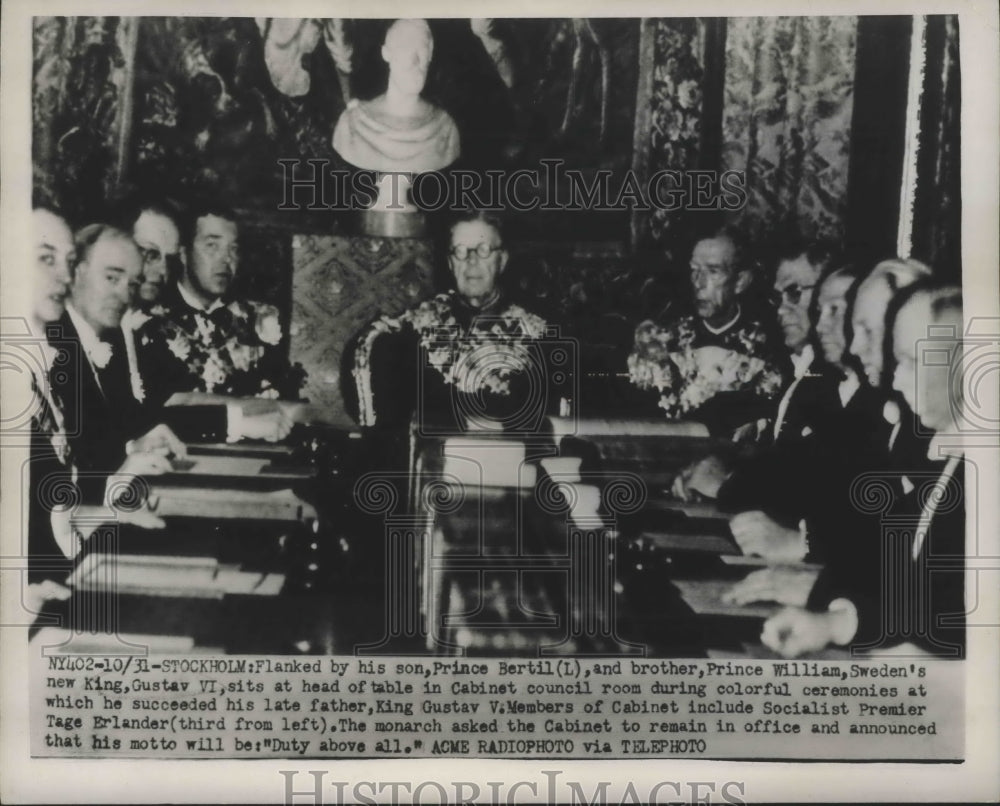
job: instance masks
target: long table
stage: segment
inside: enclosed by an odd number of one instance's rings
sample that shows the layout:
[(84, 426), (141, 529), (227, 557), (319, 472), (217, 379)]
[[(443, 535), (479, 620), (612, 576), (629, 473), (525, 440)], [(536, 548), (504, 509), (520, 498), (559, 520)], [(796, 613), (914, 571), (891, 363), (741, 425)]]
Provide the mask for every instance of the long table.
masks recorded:
[(74, 598), (49, 609), (77, 641), (124, 637), (169, 651), (353, 654), (596, 655), (704, 656), (758, 654), (762, 620), (777, 607), (766, 602), (740, 607), (725, 604), (722, 593), (760, 564), (742, 555), (728, 531), (728, 516), (710, 502), (680, 503), (668, 495), (673, 477), (683, 466), (707, 453), (734, 449), (693, 429), (632, 422), (587, 424), (554, 421), (544, 434), (515, 436), (493, 433), (422, 437), (418, 434), (354, 433), (300, 424), (285, 445), (200, 445), (168, 475), (148, 480), (168, 528), (153, 532), (120, 525), (106, 530), (73, 575)]
[(743, 556), (728, 529), (729, 516), (710, 502), (680, 502), (669, 497), (672, 481), (682, 467), (709, 453), (734, 451), (734, 446), (693, 431), (624, 423), (590, 430), (556, 428), (539, 438), (483, 434), (423, 439), (417, 446), (415, 508), (427, 519), (419, 559), (427, 650), (445, 653), (647, 655), (691, 657), (758, 653), (762, 621), (779, 607), (774, 603), (726, 604), (722, 594), (762, 563)]
[(336, 600), (331, 594), (346, 570), (347, 536), (352, 526), (351, 477), (343, 471), (363, 449), (356, 433), (317, 426), (297, 426), (285, 444), (190, 445), (186, 459), (175, 462), (172, 471), (143, 481), (167, 527), (149, 530), (111, 521), (98, 527), (67, 581), (74, 593), (67, 602), (49, 603), (33, 640), (60, 645), (101, 647), (117, 653), (138, 646), (161, 651), (267, 653), (337, 653), (351, 650), (335, 643)]

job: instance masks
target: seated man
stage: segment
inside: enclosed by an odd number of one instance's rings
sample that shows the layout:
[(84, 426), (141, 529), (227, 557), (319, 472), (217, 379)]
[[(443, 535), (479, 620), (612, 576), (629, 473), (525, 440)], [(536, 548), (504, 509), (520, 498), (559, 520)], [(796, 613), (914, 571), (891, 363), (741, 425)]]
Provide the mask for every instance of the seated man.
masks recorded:
[(166, 402), (175, 392), (196, 391), (228, 395), (296, 399), (303, 379), (301, 369), (289, 366), (279, 347), (282, 335), (278, 312), (273, 306), (236, 298), (232, 292), (238, 262), (238, 226), (232, 213), (219, 209), (204, 209), (193, 214), (184, 233), (181, 256), (185, 268), (179, 281), (165, 289), (160, 299), (162, 309), (137, 329), (138, 364), (147, 396), (154, 404)]
[(782, 382), (779, 360), (762, 324), (749, 318), (740, 303), (740, 295), (749, 288), (753, 277), (735, 237), (724, 232), (697, 242), (692, 253), (690, 267), (695, 314), (682, 317), (664, 327), (650, 321), (641, 323), (636, 329), (634, 349), (628, 359), (630, 379), (637, 388), (655, 390), (659, 396), (659, 406), (669, 419), (686, 419), (703, 422), (712, 433), (727, 433), (760, 417), (780, 390)]
[[(821, 561), (843, 554), (843, 544), (867, 532), (852, 492), (854, 479), (875, 471), (887, 475), (885, 488), (899, 499), (913, 489), (905, 473), (926, 471), (927, 438), (920, 431), (906, 402), (891, 397), (883, 352), (885, 321), (892, 306), (910, 284), (930, 276), (930, 268), (916, 261), (895, 259), (879, 263), (857, 286), (851, 306), (851, 346), (842, 363), (848, 373), (855, 361), (862, 369), (854, 373), (858, 387), (848, 399), (845, 392), (853, 386), (848, 375), (841, 384), (843, 407), (816, 436), (820, 444), (806, 446), (811, 449), (777, 473), (765, 468), (758, 471), (770, 485), (783, 490), (787, 482), (770, 480), (801, 476), (810, 486), (787, 499), (800, 502), (808, 533), (809, 558)], [(776, 562), (799, 559), (806, 545), (799, 531), (785, 528), (756, 512), (739, 515), (734, 534), (746, 554), (757, 554)], [(733, 588), (729, 598), (734, 602), (769, 600), (795, 605), (805, 604), (816, 574), (803, 574), (780, 567), (772, 567), (755, 573)], [(720, 500), (731, 499), (733, 484), (712, 477), (711, 467), (699, 468), (693, 483), (704, 489), (718, 489)], [(811, 468), (822, 468), (822, 473), (809, 472)], [(743, 478), (754, 477), (744, 469)]]
[[(783, 396), (773, 443), (735, 465), (713, 495), (727, 510), (739, 512), (731, 521), (733, 535), (747, 553), (757, 553), (774, 560), (801, 560), (807, 548), (810, 560), (822, 562), (831, 526), (846, 507), (834, 491), (847, 488), (856, 473), (881, 465), (889, 432), (881, 415), (882, 402), (879, 393), (859, 381), (846, 350), (845, 328), (849, 294), (858, 276), (852, 266), (833, 266), (827, 269), (815, 283), (814, 336), (821, 355), (810, 361), (810, 371), (796, 379), (796, 386)], [(801, 535), (809, 533), (808, 547)], [(802, 351), (814, 352), (811, 344)], [(699, 478), (693, 485), (704, 485)]]
[(421, 426), (448, 431), (478, 426), (523, 429), (545, 412), (556, 396), (544, 371), (543, 343), (548, 327), (546, 321), (505, 298), (498, 281), (508, 262), (508, 251), (504, 248), (500, 220), (493, 214), (474, 212), (462, 217), (451, 226), (448, 262), (456, 287), (394, 317), (382, 316), (360, 335), (354, 357), (353, 375), (357, 390), (358, 420), (362, 426), (393, 428), (409, 424), (415, 413)]
[[(30, 410), (32, 414), (31, 447), (28, 489), (28, 586), (25, 603), (30, 611), (38, 612), (44, 600), (69, 598), (70, 591), (61, 585), (95, 527), (103, 522), (130, 523), (148, 528), (164, 525), (146, 501), (137, 507), (114, 508), (114, 492), (123, 493), (132, 476), (158, 474), (170, 468), (163, 450), (172, 449), (183, 455), (183, 445), (170, 439), (166, 431), (143, 437), (136, 445), (151, 448), (152, 452), (133, 451), (114, 474), (80, 479), (66, 430), (66, 414), (60, 401), (64, 397), (54, 392), (48, 376), (58, 356), (58, 367), (74, 368), (58, 350), (59, 345), (49, 345), (44, 341), (49, 325), (64, 319), (70, 284), (70, 267), (74, 244), (69, 227), (61, 217), (48, 209), (33, 210), (33, 231), (35, 247), (34, 292), (28, 318), (31, 333), (40, 339), (40, 362), (32, 366)], [(74, 405), (70, 415), (78, 419), (79, 412)], [(90, 386), (84, 383), (79, 391), (86, 393)], [(81, 531), (80, 521), (90, 526)]]
[(175, 216), (165, 205), (146, 203), (138, 209), (131, 227), (132, 236), (139, 248), (143, 261), (143, 277), (135, 308), (147, 312), (161, 304), (166, 290), (180, 279), (183, 268), (180, 251), (180, 235)]
[(153, 203), (146, 203), (130, 216), (130, 230), (142, 257), (142, 281), (133, 305), (123, 317), (122, 322), (134, 396), (140, 401), (144, 401), (145, 393), (138, 365), (135, 332), (153, 315), (163, 315), (162, 299), (166, 289), (178, 281), (183, 270), (180, 258), (180, 237), (175, 217), (166, 206)]
[[(820, 284), (820, 278), (829, 275), (830, 282), (825, 290), (828, 306), (844, 307), (850, 281), (844, 282), (844, 268), (833, 257), (832, 247), (821, 244), (794, 243), (785, 249), (778, 261), (771, 300), (777, 312), (786, 350), (794, 368), (794, 374), (777, 398), (756, 422), (748, 423), (737, 436), (740, 440), (775, 445), (797, 440), (812, 433), (840, 403), (837, 388), (841, 374), (837, 367), (844, 350), (831, 341), (830, 351), (837, 359), (831, 363), (816, 357), (811, 339), (814, 292)], [(722, 484), (734, 470), (715, 457), (707, 457), (683, 471), (674, 482), (674, 495), (686, 499), (694, 493), (716, 499)], [(833, 275), (832, 267), (839, 267), (840, 271)]]
[(171, 429), (162, 424), (150, 430), (157, 420), (154, 412), (144, 410), (132, 393), (121, 324), (121, 320), (140, 284), (141, 258), (131, 236), (104, 223), (83, 227), (75, 236), (73, 276), (69, 301), (57, 323), (61, 352), (59, 367), (51, 371), (52, 393), (62, 412), (70, 449), (77, 467), (89, 473), (108, 474), (116, 470), (128, 454), (161, 448), (182, 456), (185, 447)]
[[(965, 644), (963, 566), (957, 560), (964, 557), (965, 542), (961, 423), (962, 388), (953, 383), (948, 371), (961, 359), (962, 305), (959, 287), (915, 286), (897, 312), (892, 331), (892, 350), (896, 364), (892, 386), (903, 395), (924, 428), (933, 433), (927, 456), (935, 468), (930, 486), (923, 484), (872, 517), (868, 539), (850, 541), (824, 569), (810, 595), (809, 609), (794, 607), (783, 610), (765, 623), (761, 638), (766, 645), (788, 658), (832, 644), (882, 652), (902, 645), (905, 649), (960, 658)], [(875, 520), (888, 516), (892, 527)], [(950, 360), (943, 365), (938, 357), (947, 354)]]
[(890, 309), (902, 290), (915, 283), (929, 280), (932, 272), (927, 265), (912, 259), (896, 258), (880, 262), (859, 286), (852, 310), (850, 350), (862, 367), (864, 377), (872, 388), (879, 390), (883, 399), (883, 416), (889, 424), (890, 430), (886, 446), (895, 465), (912, 467), (921, 465), (926, 454), (927, 437), (921, 435), (916, 416), (899, 395), (893, 391), (891, 373), (887, 373), (886, 336), (886, 325)]

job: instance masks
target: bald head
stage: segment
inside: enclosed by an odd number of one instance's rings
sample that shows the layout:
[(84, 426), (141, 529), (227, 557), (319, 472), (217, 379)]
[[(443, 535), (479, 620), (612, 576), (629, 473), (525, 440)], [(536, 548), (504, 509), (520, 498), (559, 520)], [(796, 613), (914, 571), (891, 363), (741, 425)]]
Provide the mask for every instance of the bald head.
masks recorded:
[(849, 349), (861, 362), (867, 380), (874, 388), (881, 385), (884, 366), (884, 350), (886, 334), (886, 316), (890, 303), (899, 291), (922, 279), (930, 277), (931, 269), (919, 261), (899, 258), (880, 262), (859, 285), (856, 293), (851, 320), (853, 335)]
[(926, 428), (936, 431), (948, 430), (956, 421), (962, 401), (961, 351), (963, 326), (961, 289), (956, 286), (934, 289), (919, 289), (901, 306), (894, 320), (892, 346), (895, 365), (893, 388), (898, 390)]

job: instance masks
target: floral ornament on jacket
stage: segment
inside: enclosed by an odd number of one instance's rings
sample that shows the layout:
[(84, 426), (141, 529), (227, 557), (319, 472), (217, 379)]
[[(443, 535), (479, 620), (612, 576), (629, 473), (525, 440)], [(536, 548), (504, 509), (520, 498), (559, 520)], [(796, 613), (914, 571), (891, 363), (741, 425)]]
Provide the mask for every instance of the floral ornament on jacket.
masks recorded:
[(360, 423), (366, 427), (376, 423), (371, 378), (371, 353), (376, 339), (385, 334), (413, 331), (430, 367), (440, 374), (444, 382), (465, 393), (474, 394), (486, 391), (501, 396), (510, 396), (512, 376), (527, 370), (532, 361), (530, 345), (545, 335), (547, 324), (545, 320), (517, 305), (507, 305), (499, 313), (476, 315), (466, 331), (453, 314), (458, 295), (453, 291), (438, 295), (395, 317), (383, 316), (374, 322), (358, 345), (353, 372), (358, 391)]
[(663, 328), (650, 321), (643, 322), (636, 328), (634, 349), (627, 359), (630, 379), (639, 389), (656, 389), (660, 394), (659, 408), (664, 409), (668, 418), (679, 418), (695, 410), (719, 393), (749, 390), (763, 397), (775, 397), (782, 387), (782, 375), (763, 358), (766, 338), (763, 330), (755, 326), (737, 329), (729, 338), (731, 347), (712, 345), (694, 346), (698, 335), (694, 317), (684, 317), (671, 327)]
[(236, 300), (209, 313), (187, 309), (181, 311), (155, 312), (139, 331), (140, 348), (146, 347), (155, 341), (161, 341), (179, 364), (183, 364), (194, 391), (234, 395), (249, 395), (268, 398), (296, 398), (305, 380), (305, 373), (299, 365), (288, 367), (278, 354), (277, 347), (283, 336), (277, 307), (263, 303)]

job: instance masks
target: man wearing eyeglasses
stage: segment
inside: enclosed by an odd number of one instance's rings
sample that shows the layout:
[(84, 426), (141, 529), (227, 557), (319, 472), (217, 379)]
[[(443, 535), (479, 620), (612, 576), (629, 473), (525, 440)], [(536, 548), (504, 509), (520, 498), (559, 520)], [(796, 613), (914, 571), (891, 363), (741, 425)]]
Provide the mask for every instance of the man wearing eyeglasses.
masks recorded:
[(834, 259), (832, 245), (817, 242), (808, 244), (795, 244), (786, 250), (778, 263), (770, 299), (776, 314), (793, 367), (793, 379), (783, 392), (777, 409), (764, 434), (772, 440), (779, 440), (785, 432), (800, 433), (812, 425), (808, 420), (810, 407), (795, 404), (811, 399), (810, 387), (828, 385), (827, 380), (831, 375), (829, 367), (816, 355), (810, 339), (811, 323), (810, 310), (815, 290), (821, 275)]
[(665, 326), (649, 321), (641, 323), (636, 330), (633, 350), (628, 360), (630, 380), (639, 390), (656, 390), (659, 408), (671, 419), (702, 421), (712, 433), (730, 435), (735, 429), (764, 415), (783, 384), (776, 347), (764, 325), (750, 316), (740, 298), (752, 283), (752, 273), (739, 237), (732, 233), (723, 231), (695, 243), (689, 266), (694, 315), (682, 316)]
[[(558, 396), (550, 393), (542, 355), (548, 325), (545, 320), (508, 299), (499, 281), (509, 261), (500, 219), (492, 214), (472, 210), (458, 218), (451, 227), (447, 261), (454, 288), (394, 317), (382, 316), (361, 334), (355, 350), (352, 374), (355, 381), (359, 424), (392, 430), (409, 424), (414, 413), (420, 426), (446, 431), (483, 427), (503, 428), (516, 422), (519, 429)], [(545, 390), (532, 385), (545, 382)]]
[[(806, 520), (795, 521), (802, 515), (803, 493), (798, 483), (809, 479), (809, 473), (787, 472), (787, 466), (806, 471), (810, 464), (801, 460), (800, 452), (817, 460), (818, 454), (804, 441), (822, 428), (844, 404), (838, 390), (843, 371), (816, 354), (809, 338), (812, 325), (811, 306), (822, 276), (833, 267), (842, 266), (830, 244), (793, 241), (781, 251), (770, 296), (795, 373), (768, 414), (752, 426), (754, 441), (773, 447), (754, 457), (742, 467), (733, 468), (714, 455), (694, 463), (675, 478), (673, 493), (681, 498), (690, 498), (693, 493), (721, 500), (726, 508), (737, 512), (729, 524), (735, 540), (747, 554), (760, 554), (773, 560), (801, 561), (808, 549)], [(839, 287), (839, 305), (843, 306), (850, 282)], [(840, 359), (832, 348), (828, 357)]]
[[(297, 378), (278, 349), (282, 336), (277, 310), (272, 306), (239, 298), (233, 294), (239, 255), (239, 228), (233, 213), (223, 208), (206, 207), (195, 211), (184, 221), (183, 248), (179, 252), (182, 272), (175, 282), (168, 281), (167, 267), (171, 250), (170, 228), (161, 220), (157, 232), (151, 234), (156, 218), (139, 216), (135, 228), (147, 267), (152, 269), (142, 285), (150, 293), (139, 295), (147, 302), (142, 324), (135, 332), (143, 399), (154, 406), (164, 403), (176, 392), (201, 392), (239, 397), (296, 398), (298, 390)], [(274, 440), (286, 436), (292, 424), (278, 412), (248, 418), (229, 405), (226, 431), (230, 438), (247, 437)], [(165, 286), (152, 306), (146, 296), (153, 296), (162, 276)]]
[(165, 208), (155, 204), (147, 204), (140, 209), (132, 227), (132, 234), (142, 257), (142, 279), (137, 302), (139, 307), (147, 309), (159, 302), (166, 287), (180, 279), (180, 234), (174, 218)]

